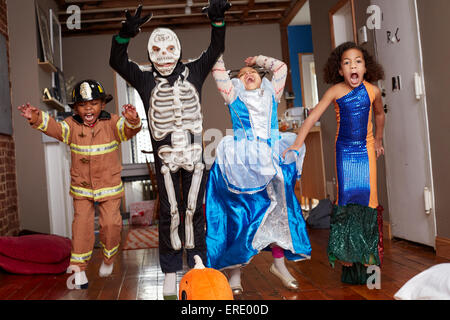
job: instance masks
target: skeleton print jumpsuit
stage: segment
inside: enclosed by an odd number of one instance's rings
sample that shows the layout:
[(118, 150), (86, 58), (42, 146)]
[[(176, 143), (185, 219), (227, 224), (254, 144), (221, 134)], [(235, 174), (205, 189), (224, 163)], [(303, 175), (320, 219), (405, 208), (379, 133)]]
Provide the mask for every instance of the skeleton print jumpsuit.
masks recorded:
[(206, 262), (205, 225), (202, 203), (205, 189), (206, 175), (203, 157), (202, 130), (202, 119), (200, 103), (202, 85), (220, 55), (224, 52), (225, 26), (217, 27), (212, 25), (211, 41), (207, 50), (196, 60), (183, 64), (180, 57), (174, 70), (169, 76), (163, 77), (154, 67), (152, 71), (142, 71), (136, 63), (129, 60), (127, 50), (129, 42), (117, 36), (113, 36), (110, 60), (110, 66), (137, 90), (143, 102), (148, 118), (152, 144), (155, 155), (155, 167), (160, 199), (159, 244), (160, 264), (163, 273), (171, 273), (182, 269), (182, 245), (186, 248), (189, 268), (194, 266), (193, 256), (197, 254)]

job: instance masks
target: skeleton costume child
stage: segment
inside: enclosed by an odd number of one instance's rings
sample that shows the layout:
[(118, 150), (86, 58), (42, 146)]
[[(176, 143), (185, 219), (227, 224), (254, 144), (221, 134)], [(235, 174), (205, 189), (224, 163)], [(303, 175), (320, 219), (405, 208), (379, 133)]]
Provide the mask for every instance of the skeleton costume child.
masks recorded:
[(140, 19), (141, 7), (137, 9), (134, 18), (127, 12), (127, 21), (125, 21), (119, 34), (113, 37), (110, 61), (111, 67), (116, 71), (139, 92), (147, 112), (153, 149), (155, 153), (155, 166), (160, 198), (159, 247), (161, 269), (166, 274), (182, 270), (182, 247), (187, 248), (188, 266), (194, 267), (193, 255), (198, 255), (206, 262), (205, 233), (205, 225), (202, 204), (205, 186), (205, 167), (202, 155), (202, 117), (200, 101), (202, 85), (217, 59), (224, 50), (225, 30), (224, 13), (231, 5), (225, 0), (211, 0), (209, 7), (205, 8), (212, 23), (211, 41), (207, 50), (197, 59), (188, 63), (181, 63), (181, 46), (176, 34), (168, 28), (158, 28), (153, 31), (148, 42), (148, 54), (154, 70), (142, 71), (137, 64), (129, 60), (127, 52), (129, 38), (133, 37), (140, 31), (139, 27), (150, 19), (150, 15)]

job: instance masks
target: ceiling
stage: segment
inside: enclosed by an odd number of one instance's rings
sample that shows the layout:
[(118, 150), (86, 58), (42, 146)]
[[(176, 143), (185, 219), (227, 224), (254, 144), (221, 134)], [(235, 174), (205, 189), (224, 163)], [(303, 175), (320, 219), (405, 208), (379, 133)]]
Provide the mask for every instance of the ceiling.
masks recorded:
[(310, 25), (311, 23), (310, 10), (309, 4), (309, 0), (305, 2), (305, 3), (298, 12), (289, 24), (290, 25)]
[[(62, 26), (63, 36), (92, 35), (96, 34), (115, 33), (120, 29), (121, 23), (124, 19), (124, 10), (133, 12), (139, 4), (143, 5), (142, 17), (152, 11), (153, 19), (142, 27), (143, 31), (160, 26), (164, 26), (172, 28), (191, 28), (209, 24), (209, 21), (201, 11), (208, 4), (208, 0), (80, 0), (56, 0), (59, 7), (58, 15)], [(309, 15), (309, 7), (300, 10), (307, 1), (303, 0), (229, 0), (233, 6), (227, 11), (225, 21), (229, 25), (270, 24), (277, 23), (286, 26), (290, 24), (300, 11), (304, 18), (306, 10)], [(71, 4), (80, 7), (81, 21), (81, 28), (69, 30), (65, 24), (70, 15), (66, 11)]]

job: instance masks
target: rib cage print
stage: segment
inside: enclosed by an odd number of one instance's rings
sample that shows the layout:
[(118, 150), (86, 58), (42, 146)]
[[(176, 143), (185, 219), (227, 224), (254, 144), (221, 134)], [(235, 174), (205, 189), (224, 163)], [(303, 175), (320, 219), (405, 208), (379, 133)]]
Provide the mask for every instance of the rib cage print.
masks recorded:
[[(201, 108), (197, 92), (192, 84), (186, 80), (182, 81), (179, 77), (172, 87), (165, 78), (156, 78), (157, 85), (152, 92), (150, 103), (151, 107), (148, 112), (150, 121), (151, 132), (155, 140), (162, 140), (170, 133), (184, 131), (190, 131), (192, 134), (197, 135), (202, 133), (202, 119)], [(187, 74), (185, 74), (185, 79), (187, 78)]]

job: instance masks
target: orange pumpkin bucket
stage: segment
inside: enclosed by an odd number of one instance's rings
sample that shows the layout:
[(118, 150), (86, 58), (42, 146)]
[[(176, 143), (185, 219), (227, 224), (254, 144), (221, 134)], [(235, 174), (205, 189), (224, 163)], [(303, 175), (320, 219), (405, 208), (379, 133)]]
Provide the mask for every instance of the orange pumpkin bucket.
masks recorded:
[(179, 298), (182, 300), (233, 300), (233, 294), (227, 279), (223, 273), (213, 268), (206, 268), (203, 264), (202, 260), (198, 255), (194, 256), (195, 264), (194, 268), (187, 272), (180, 281), (179, 288)]

